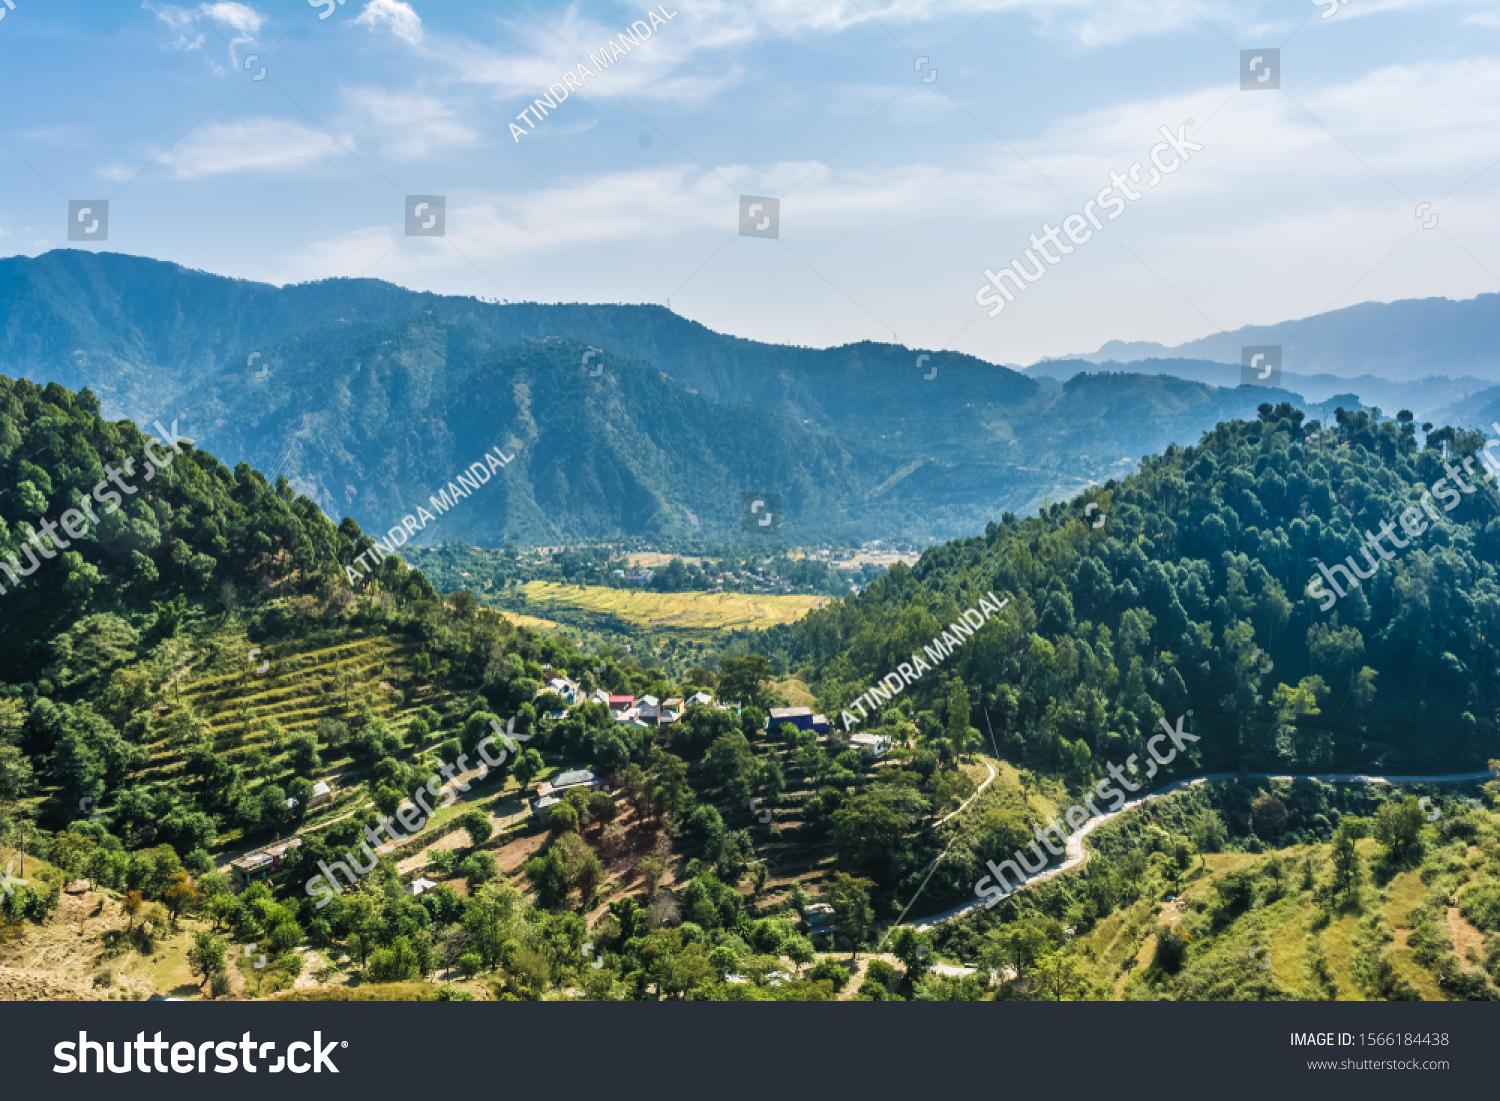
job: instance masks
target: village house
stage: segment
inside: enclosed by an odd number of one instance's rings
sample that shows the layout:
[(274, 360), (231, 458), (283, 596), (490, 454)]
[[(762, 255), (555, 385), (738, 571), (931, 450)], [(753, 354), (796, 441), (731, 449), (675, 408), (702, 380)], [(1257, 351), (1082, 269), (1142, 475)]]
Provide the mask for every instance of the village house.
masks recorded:
[(771, 708), (764, 728), (773, 732), (778, 730), (784, 724), (790, 724), (800, 730), (810, 730), (820, 733), (827, 733), (829, 728), (826, 718), (822, 715), (815, 715), (809, 707), (790, 707), (786, 708)]
[(590, 791), (604, 789), (604, 782), (589, 770), (574, 770), (559, 774), (550, 781), (543, 781), (538, 788), (538, 797), (532, 808), (532, 813), (538, 822), (545, 825), (549, 820), (553, 808), (572, 790), (578, 789)]
[(803, 922), (808, 935), (837, 932), (840, 927), (833, 922), (834, 910), (831, 904), (825, 903), (812, 903), (806, 907)]
[(850, 739), (851, 747), (859, 750), (869, 756), (877, 758), (889, 751), (892, 745), (891, 737), (865, 733), (856, 733)]
[(539, 689), (536, 695), (540, 696), (549, 692), (556, 694), (570, 704), (576, 704), (582, 689), (580, 684), (565, 676), (555, 676), (548, 680), (543, 688)]
[(271, 844), (252, 851), (231, 862), (231, 867), (238, 878), (240, 887), (246, 886), (257, 880), (268, 882), (273, 875), (280, 871), (283, 858), (286, 852), (301, 845), (300, 836), (283, 841), (279, 840)]

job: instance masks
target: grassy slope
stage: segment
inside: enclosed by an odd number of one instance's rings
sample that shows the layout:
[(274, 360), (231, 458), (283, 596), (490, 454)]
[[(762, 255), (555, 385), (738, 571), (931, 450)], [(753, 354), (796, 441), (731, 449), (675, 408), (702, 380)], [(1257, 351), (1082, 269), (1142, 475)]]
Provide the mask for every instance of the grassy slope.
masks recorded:
[[(1423, 1000), (1449, 1000), (1433, 972), (1416, 962), (1406, 944), (1413, 927), (1411, 911), (1429, 893), (1422, 877), (1433, 878), (1440, 854), (1430, 853), (1426, 866), (1403, 870), (1382, 885), (1367, 873), (1358, 896), (1337, 907), (1331, 920), (1324, 921), (1310, 891), (1299, 890), (1296, 881), (1301, 862), (1311, 860), (1320, 883), (1329, 875), (1329, 844), (1300, 846), (1277, 851), (1290, 867), (1283, 896), (1257, 904), (1218, 931), (1208, 931), (1203, 916), (1215, 897), (1215, 886), (1227, 872), (1245, 868), (1262, 871), (1273, 854), (1208, 853), (1185, 879), (1181, 900), (1166, 902), (1171, 889), (1161, 882), (1161, 890), (1107, 917), (1078, 939), (1079, 952), (1090, 964), (1093, 978), (1116, 999), (1184, 994), (1184, 988), (1219, 987), (1222, 995), (1260, 974), (1282, 998), (1366, 1000), (1353, 971), (1354, 958), (1362, 943), (1361, 923), (1381, 918), (1391, 938), (1385, 945), (1386, 954), (1398, 974), (1415, 988)], [(1167, 979), (1153, 965), (1158, 933), (1168, 927), (1193, 930), (1194, 940), (1176, 980)], [(1472, 849), (1466, 864), (1474, 882), (1494, 881), (1497, 874), (1484, 855)], [(1379, 850), (1377, 843), (1368, 839), (1356, 843), (1367, 869)], [(1448, 924), (1460, 923), (1476, 945), (1483, 936), (1448, 906)], [(1319, 982), (1313, 964), (1319, 950), (1327, 963), (1329, 986)]]

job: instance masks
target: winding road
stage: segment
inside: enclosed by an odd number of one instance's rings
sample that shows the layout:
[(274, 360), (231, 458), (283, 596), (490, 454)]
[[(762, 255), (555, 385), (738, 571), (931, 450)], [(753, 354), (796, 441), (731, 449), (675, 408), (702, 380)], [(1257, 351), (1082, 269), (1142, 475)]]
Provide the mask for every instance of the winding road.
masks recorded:
[[(1425, 776), (1342, 773), (1295, 775), (1268, 773), (1217, 773), (1176, 781), (1148, 794), (1126, 802), (1119, 809), (1099, 817), (1092, 818), (1067, 839), (1064, 861), (1059, 865), (1045, 869), (1029, 877), (1004, 894), (1002, 898), (1085, 863), (1089, 853), (1083, 848), (1083, 839), (1096, 827), (1147, 802), (1202, 783), (1237, 779), (1312, 780), (1330, 784), (1351, 784), (1456, 783), (1492, 778), (1488, 769), (1474, 772)], [(946, 911), (910, 922), (917, 930), (925, 931), (985, 906), (985, 898), (976, 899)]]

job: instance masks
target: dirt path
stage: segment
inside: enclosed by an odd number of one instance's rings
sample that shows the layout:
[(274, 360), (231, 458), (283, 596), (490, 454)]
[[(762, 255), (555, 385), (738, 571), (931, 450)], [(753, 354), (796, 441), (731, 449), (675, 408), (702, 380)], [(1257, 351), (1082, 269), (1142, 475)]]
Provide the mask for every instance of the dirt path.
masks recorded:
[(1474, 963), (1483, 960), (1484, 935), (1464, 918), (1457, 907), (1448, 907), (1446, 914), (1446, 922), (1455, 953), (1464, 963)]
[[(440, 790), (442, 796), (432, 801), (435, 810), (451, 791), (455, 806), (492, 797), (504, 793), (487, 791), (477, 794), (471, 783), (469, 793), (462, 792), (456, 786), (458, 782), (468, 783), (472, 779), (480, 778), (485, 769), (481, 768), (458, 774), (454, 782), (445, 783)], [(216, 863), (218, 870), (230, 875), (232, 862), (250, 852), (272, 843), (263, 841), (257, 844), (247, 844), (221, 853)], [(360, 807), (331, 818), (305, 830), (300, 831), (296, 836), (304, 836), (324, 830), (340, 821), (366, 813), (371, 807)], [(378, 855), (386, 855), (393, 847), (392, 842), (386, 841), (376, 851)], [(413, 806), (411, 799), (404, 799), (399, 809)], [(449, 847), (454, 846), (441, 846), (446, 837), (435, 840), (434, 846)], [(455, 831), (460, 838), (468, 837), (463, 831)], [(394, 823), (393, 828), (399, 829), (399, 823)]]
[(933, 826), (939, 826), (961, 813), (972, 803), (976, 800), (983, 791), (998, 776), (995, 768), (986, 760), (981, 760), (989, 772), (989, 776), (979, 786), (973, 795), (954, 811), (936, 821)]

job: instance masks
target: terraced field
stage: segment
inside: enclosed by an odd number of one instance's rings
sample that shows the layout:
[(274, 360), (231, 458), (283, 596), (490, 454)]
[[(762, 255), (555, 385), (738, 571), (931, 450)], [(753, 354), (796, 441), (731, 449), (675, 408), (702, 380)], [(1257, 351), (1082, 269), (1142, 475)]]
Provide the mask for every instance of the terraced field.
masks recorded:
[(252, 725), (262, 729), (266, 720), (276, 719), (289, 734), (313, 728), (320, 718), (348, 719), (368, 693), (375, 697), (377, 713), (392, 722), (424, 705), (437, 705), (449, 696), (430, 685), (416, 687), (414, 702), (401, 706), (397, 686), (410, 680), (417, 646), (408, 639), (383, 635), (374, 636), (323, 648), (295, 649), (295, 643), (285, 641), (260, 648), (256, 662), (271, 662), (266, 674), (258, 675), (248, 658), (242, 671), (189, 679), (181, 690), (181, 701), (192, 706), (210, 725), (216, 747), (232, 751), (260, 744), (264, 734), (246, 733), (246, 707), (253, 712)]
[(827, 601), (827, 597), (804, 595), (725, 593), (658, 593), (634, 589), (570, 585), (556, 582), (532, 581), (521, 587), (524, 601), (507, 594), (501, 606), (511, 616), (540, 616), (563, 622), (575, 622), (595, 629), (629, 631), (645, 628), (668, 633), (696, 635), (743, 629), (759, 630), (795, 621)]
[[(282, 747), (274, 744), (266, 726), (273, 719), (286, 735), (315, 731), (320, 718), (347, 721), (369, 697), (377, 714), (398, 729), (421, 706), (442, 707), (452, 695), (425, 679), (413, 679), (417, 643), (401, 636), (375, 635), (326, 646), (289, 640), (263, 645), (253, 661), (247, 658), (252, 644), (242, 636), (215, 639), (213, 645), (166, 695), (171, 703), (190, 707), (207, 725), (215, 751), (228, 762), (242, 765), (252, 749), (265, 749), (275, 773), (283, 770)], [(319, 775), (337, 790), (350, 763), (345, 749), (333, 749), (320, 742), (319, 751), (325, 765)], [(184, 748), (165, 739), (155, 744), (150, 769), (169, 769), (181, 762)], [(221, 833), (220, 843), (234, 843), (237, 831)], [(355, 802), (338, 807), (339, 815), (355, 808)], [(270, 664), (263, 675), (255, 671), (266, 661)], [(236, 671), (219, 672), (227, 665)]]

